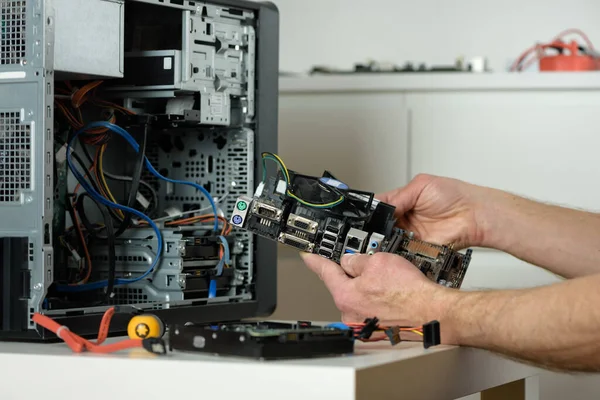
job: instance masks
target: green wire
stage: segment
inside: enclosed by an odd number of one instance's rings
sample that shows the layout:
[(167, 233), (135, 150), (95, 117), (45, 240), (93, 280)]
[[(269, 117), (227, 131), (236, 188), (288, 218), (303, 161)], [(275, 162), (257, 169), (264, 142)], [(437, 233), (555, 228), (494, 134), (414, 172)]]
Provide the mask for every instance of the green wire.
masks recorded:
[[(293, 198), (302, 204), (314, 208), (322, 208), (320, 209), (332, 208), (340, 204), (344, 201), (344, 196), (342, 196), (337, 200), (333, 202), (325, 204), (316, 204), (307, 202), (295, 195), (290, 190), (286, 188), (286, 196)], [(290, 184), (287, 171), (278, 159), (269, 154), (265, 154), (262, 158), (263, 170), (263, 182), (266, 182), (267, 174), (266, 161), (269, 160), (274, 161), (278, 165), (284, 176), (287, 186)]]
[(262, 159), (263, 167), (263, 182), (266, 182), (267, 172), (266, 164), (266, 160), (270, 160), (276, 162), (278, 165), (283, 174), (287, 184), (291, 183), (288, 181), (286, 172), (282, 164), (275, 157), (268, 155), (264, 156), (263, 157), (263, 161)]

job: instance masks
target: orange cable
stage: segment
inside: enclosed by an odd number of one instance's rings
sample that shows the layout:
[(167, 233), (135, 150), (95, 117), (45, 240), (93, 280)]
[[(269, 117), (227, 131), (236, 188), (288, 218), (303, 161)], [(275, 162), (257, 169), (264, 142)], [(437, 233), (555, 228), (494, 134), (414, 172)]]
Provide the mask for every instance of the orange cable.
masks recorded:
[(85, 339), (69, 330), (68, 327), (59, 324), (50, 318), (39, 313), (34, 313), (32, 317), (32, 321), (41, 326), (53, 332), (69, 346), (74, 352), (79, 353), (86, 351), (94, 353), (110, 353), (127, 349), (144, 347), (141, 339), (131, 339), (106, 345), (102, 345), (108, 336), (111, 319), (115, 313), (115, 308), (111, 307), (105, 313), (102, 319), (99, 330), (98, 337), (95, 343)]

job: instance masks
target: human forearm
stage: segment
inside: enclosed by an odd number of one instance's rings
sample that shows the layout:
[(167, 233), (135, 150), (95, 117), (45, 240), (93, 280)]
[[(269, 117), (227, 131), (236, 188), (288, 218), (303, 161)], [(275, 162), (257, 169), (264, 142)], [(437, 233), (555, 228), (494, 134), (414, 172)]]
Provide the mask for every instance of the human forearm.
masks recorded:
[(489, 189), (486, 200), (480, 210), (483, 235), (483, 245), (503, 251), (532, 264), (543, 267), (559, 275), (569, 278), (600, 272), (600, 215), (588, 212), (544, 204), (500, 191)]
[(438, 297), (437, 315), (429, 316), (440, 320), (442, 329), (442, 339), (444, 343), (485, 349), (497, 352), (547, 368), (574, 371), (600, 371), (600, 310), (594, 305), (600, 303), (600, 274), (562, 282), (563, 283), (532, 289), (483, 292), (461, 292), (445, 289), (444, 295)]

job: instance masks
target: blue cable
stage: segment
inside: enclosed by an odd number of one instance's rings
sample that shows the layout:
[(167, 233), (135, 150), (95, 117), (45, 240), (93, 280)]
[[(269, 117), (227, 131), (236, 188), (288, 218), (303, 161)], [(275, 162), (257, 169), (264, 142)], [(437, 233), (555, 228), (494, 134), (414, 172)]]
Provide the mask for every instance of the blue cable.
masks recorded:
[(210, 281), (208, 297), (211, 298), (215, 298), (217, 293), (217, 284), (216, 280), (212, 280)]
[[(119, 278), (115, 280), (115, 286), (133, 283), (141, 280), (150, 275), (157, 265), (163, 250), (163, 238), (160, 230), (151, 218), (140, 212), (132, 208), (115, 203), (110, 201), (101, 195), (92, 187), (88, 183), (83, 175), (78, 171), (73, 162), (71, 156), (71, 150), (76, 139), (83, 133), (93, 128), (102, 127), (106, 128), (120, 135), (139, 153), (139, 145), (129, 133), (120, 127), (108, 122), (96, 122), (88, 125), (74, 134), (67, 146), (67, 162), (73, 174), (86, 192), (100, 203), (106, 206), (118, 209), (134, 215), (146, 221), (157, 234), (158, 247), (153, 261), (149, 269), (142, 275), (136, 278), (126, 279)], [(216, 205), (210, 194), (201, 186), (194, 183), (169, 179), (161, 175), (152, 165), (149, 160), (145, 156), (145, 163), (150, 172), (158, 178), (173, 183), (193, 186), (205, 194), (208, 199), (215, 214), (214, 228), (218, 232), (218, 214)], [(98, 289), (108, 286), (108, 280), (79, 285), (58, 285), (57, 290), (65, 292), (80, 292)], [(228, 255), (228, 248), (225, 244), (226, 249)]]
[(219, 239), (223, 245), (224, 249), (224, 255), (219, 262), (217, 266), (217, 276), (221, 276), (223, 272), (224, 266), (224, 265), (230, 261), (230, 253), (229, 246), (227, 240), (224, 236), (218, 236)]
[[(230, 251), (229, 246), (227, 240), (224, 236), (217, 236), (223, 245), (224, 249), (224, 255), (219, 262), (217, 266), (217, 277), (222, 275), (225, 263), (229, 262), (230, 258)], [(212, 298), (216, 297), (217, 289), (217, 282), (214, 278), (210, 282), (208, 298)]]
[[(214, 231), (219, 231), (218, 220), (219, 215), (214, 200), (208, 191), (203, 187), (193, 182), (176, 180), (165, 177), (158, 172), (150, 162), (146, 156), (145, 158), (145, 164), (150, 173), (151, 173), (156, 177), (162, 180), (170, 183), (191, 186), (203, 193), (210, 203), (212, 209), (215, 216), (214, 227)], [(135, 139), (125, 130), (119, 126), (105, 121), (98, 121), (90, 124), (77, 133), (75, 136), (88, 130), (100, 127), (106, 128), (118, 134), (126, 140), (136, 152), (139, 152), (139, 145)]]
[[(132, 208), (115, 203), (110, 201), (101, 195), (86, 181), (84, 176), (79, 172), (72, 161), (71, 152), (73, 143), (79, 135), (90, 128), (88, 127), (75, 133), (75, 134), (67, 146), (67, 162), (73, 174), (86, 192), (100, 203), (106, 206), (118, 209), (135, 215), (148, 222), (157, 235), (158, 247), (153, 261), (150, 267), (145, 273), (138, 277), (129, 279), (125, 279), (119, 278), (115, 280), (115, 286), (133, 283), (141, 280), (148, 276), (154, 269), (158, 263), (163, 247), (163, 240), (161, 232), (157, 225), (152, 219), (139, 211)], [(87, 284), (75, 285), (58, 285), (57, 290), (64, 292), (80, 292), (98, 289), (108, 286), (108, 280), (104, 280)]]
[(332, 328), (343, 330), (349, 330), (350, 328), (346, 325), (342, 323), (333, 323), (328, 325), (327, 326), (327, 327)]

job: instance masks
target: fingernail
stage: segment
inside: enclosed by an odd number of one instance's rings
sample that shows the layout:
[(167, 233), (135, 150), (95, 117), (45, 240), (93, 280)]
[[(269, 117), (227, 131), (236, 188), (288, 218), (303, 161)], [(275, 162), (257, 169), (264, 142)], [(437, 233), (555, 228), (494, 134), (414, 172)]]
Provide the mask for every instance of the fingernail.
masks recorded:
[(340, 262), (345, 264), (349, 264), (353, 258), (350, 256), (354, 256), (356, 254), (354, 253), (347, 253), (343, 255), (340, 261)]

